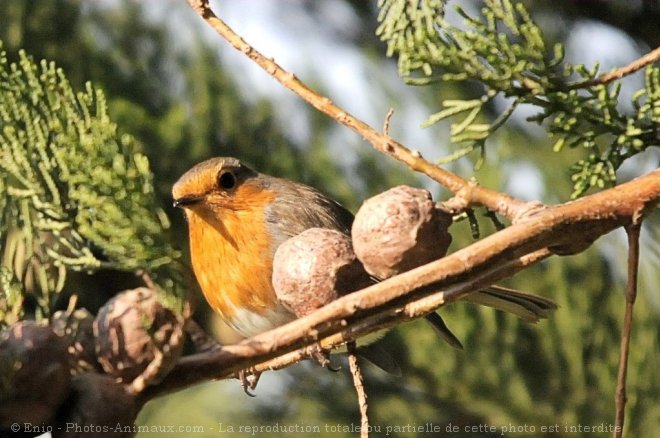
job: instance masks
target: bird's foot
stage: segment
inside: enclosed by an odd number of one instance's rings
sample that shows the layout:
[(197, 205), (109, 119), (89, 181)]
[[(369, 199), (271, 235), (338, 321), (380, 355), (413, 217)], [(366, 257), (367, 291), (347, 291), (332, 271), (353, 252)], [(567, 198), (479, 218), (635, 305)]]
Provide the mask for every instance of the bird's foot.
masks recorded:
[(241, 386), (246, 394), (251, 397), (256, 397), (252, 392), (256, 387), (262, 372), (256, 372), (250, 369), (251, 370), (240, 370), (237, 377), (241, 384)]
[(333, 372), (338, 372), (341, 368), (341, 366), (334, 366), (331, 362), (329, 356), (330, 356), (328, 351), (322, 349), (320, 346), (317, 345), (313, 347), (310, 353), (311, 358), (315, 360), (318, 364), (327, 369)]

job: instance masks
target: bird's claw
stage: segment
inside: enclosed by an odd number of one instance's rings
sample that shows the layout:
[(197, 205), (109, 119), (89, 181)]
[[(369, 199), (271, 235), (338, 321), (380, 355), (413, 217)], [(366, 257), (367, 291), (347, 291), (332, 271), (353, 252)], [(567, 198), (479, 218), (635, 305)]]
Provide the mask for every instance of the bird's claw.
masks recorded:
[(238, 378), (245, 393), (246, 394), (251, 397), (257, 396), (251, 392), (255, 389), (258, 383), (261, 373), (262, 372), (256, 372), (252, 370), (242, 370), (238, 372)]
[(310, 355), (318, 364), (327, 369), (333, 372), (338, 372), (341, 368), (341, 366), (333, 366), (329, 358), (329, 353), (325, 350), (321, 349), (319, 346), (315, 346), (311, 351)]

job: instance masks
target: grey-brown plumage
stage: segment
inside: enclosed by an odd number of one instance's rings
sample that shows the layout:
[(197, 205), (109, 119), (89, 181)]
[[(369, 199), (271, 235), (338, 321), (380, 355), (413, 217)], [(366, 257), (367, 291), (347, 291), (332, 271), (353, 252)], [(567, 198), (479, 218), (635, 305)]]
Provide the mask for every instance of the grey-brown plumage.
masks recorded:
[[(312, 187), (300, 183), (294, 184), (287, 180), (276, 178), (270, 178), (270, 188), (278, 193), (278, 202), (270, 205), (266, 211), (266, 219), (270, 227), (279, 231), (273, 234), (288, 238), (293, 237), (310, 228), (327, 228), (339, 231), (350, 236), (350, 231), (354, 216), (340, 204)], [(283, 242), (277, 242), (278, 246)]]

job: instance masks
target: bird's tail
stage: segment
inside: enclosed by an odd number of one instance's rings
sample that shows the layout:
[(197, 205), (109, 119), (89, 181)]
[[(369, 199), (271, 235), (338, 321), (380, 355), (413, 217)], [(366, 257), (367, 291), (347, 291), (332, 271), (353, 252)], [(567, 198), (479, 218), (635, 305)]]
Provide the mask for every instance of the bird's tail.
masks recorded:
[(536, 295), (498, 286), (491, 286), (485, 289), (465, 295), (461, 300), (483, 305), (514, 314), (523, 320), (528, 322), (535, 323), (544, 318), (547, 318), (550, 313), (557, 308), (556, 303), (549, 299)]
[[(544, 318), (547, 318), (550, 313), (557, 308), (556, 303), (549, 299), (528, 293), (498, 286), (491, 286), (486, 289), (470, 293), (461, 298), (462, 300), (494, 308), (503, 311), (511, 313), (528, 322), (535, 323)], [(426, 319), (437, 331), (442, 338), (453, 347), (457, 349), (462, 349), (463, 347), (460, 341), (451, 331), (447, 326), (442, 318), (439, 314), (433, 312), (426, 315)]]

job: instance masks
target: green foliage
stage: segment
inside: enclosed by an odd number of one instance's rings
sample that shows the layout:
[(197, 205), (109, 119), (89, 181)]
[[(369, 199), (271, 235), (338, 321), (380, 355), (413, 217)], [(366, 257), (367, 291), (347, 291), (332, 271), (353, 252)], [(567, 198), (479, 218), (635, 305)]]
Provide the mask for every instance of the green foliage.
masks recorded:
[[(476, 150), (485, 153), (485, 141), (504, 124), (520, 104), (535, 105), (540, 112), (529, 120), (546, 124), (549, 134), (556, 138), (554, 150), (559, 152), (566, 145), (571, 148), (582, 147), (587, 157), (571, 166), (574, 198), (593, 188), (615, 184), (615, 171), (626, 159), (660, 143), (656, 128), (660, 122), (658, 83), (658, 68), (647, 67), (645, 88), (636, 93), (633, 102), (634, 114), (625, 114), (618, 108), (619, 86), (600, 85), (589, 83), (598, 75), (598, 67), (588, 71), (584, 66), (563, 63), (564, 53), (562, 44), (555, 44), (551, 52), (546, 46), (541, 29), (535, 24), (523, 4), (505, 0), (485, 0), (481, 18), (474, 18), (457, 6), (457, 11), (465, 20), (463, 29), (450, 24), (444, 19), (444, 1), (427, 1), (381, 0), (378, 33), (388, 45), (388, 55), (398, 54), (399, 73), (409, 84), (426, 85), (441, 81), (474, 81), (483, 88), (482, 96), (472, 99), (444, 100), (442, 110), (430, 116), (423, 125), (428, 126), (443, 120), (451, 119), (450, 140), (463, 146), (441, 162), (455, 160)], [(497, 96), (506, 98), (507, 106), (492, 122), (485, 121), (484, 110)], [(568, 78), (580, 78), (569, 85)]]
[(430, 61), (432, 52), (438, 49), (437, 41), (439, 37), (435, 26), (442, 26), (445, 0), (380, 0), (378, 4), (380, 11), (378, 18), (380, 25), (376, 31), (387, 44), (387, 57), (399, 53), (398, 65), (400, 74), (405, 77), (413, 71), (420, 69), (429, 76), (433, 70)]
[[(660, 67), (649, 66), (645, 71), (645, 88), (639, 90), (633, 97), (634, 112), (626, 115), (618, 109), (620, 84), (610, 87), (606, 85), (591, 86), (584, 89), (558, 90), (547, 94), (548, 101), (540, 114), (531, 119), (540, 122), (547, 119), (549, 133), (557, 139), (553, 147), (554, 151), (560, 151), (566, 146), (573, 148), (580, 146), (588, 151), (588, 156), (574, 164), (571, 169), (574, 186), (573, 196), (579, 196), (592, 187), (603, 187), (616, 183), (616, 169), (627, 159), (651, 147), (660, 145), (660, 137), (657, 132), (660, 121)], [(588, 72), (577, 66), (585, 78), (595, 77), (595, 72)]]
[(180, 276), (174, 263), (178, 256), (168, 240), (169, 221), (155, 201), (152, 177), (147, 158), (136, 151), (133, 137), (118, 134), (116, 125), (108, 118), (104, 94), (88, 83), (84, 92), (74, 93), (63, 72), (52, 63), (42, 61), (38, 66), (22, 51), (19, 63), (8, 63), (4, 50), (0, 55), (0, 182), (0, 240), (3, 251), (3, 266), (13, 272), (14, 279), (23, 279), (26, 273), (30, 274), (40, 295), (37, 299), (37, 318), (50, 315), (56, 297), (62, 290), (67, 270), (92, 271), (102, 268), (123, 271), (144, 270), (157, 278), (160, 270), (169, 270), (160, 285), (170, 292), (180, 294)]
[(13, 324), (23, 318), (24, 312), (23, 306), (24, 294), (23, 290), (19, 282), (15, 279), (11, 270), (3, 266), (0, 266), (0, 290), (3, 292), (0, 296), (0, 326)]

